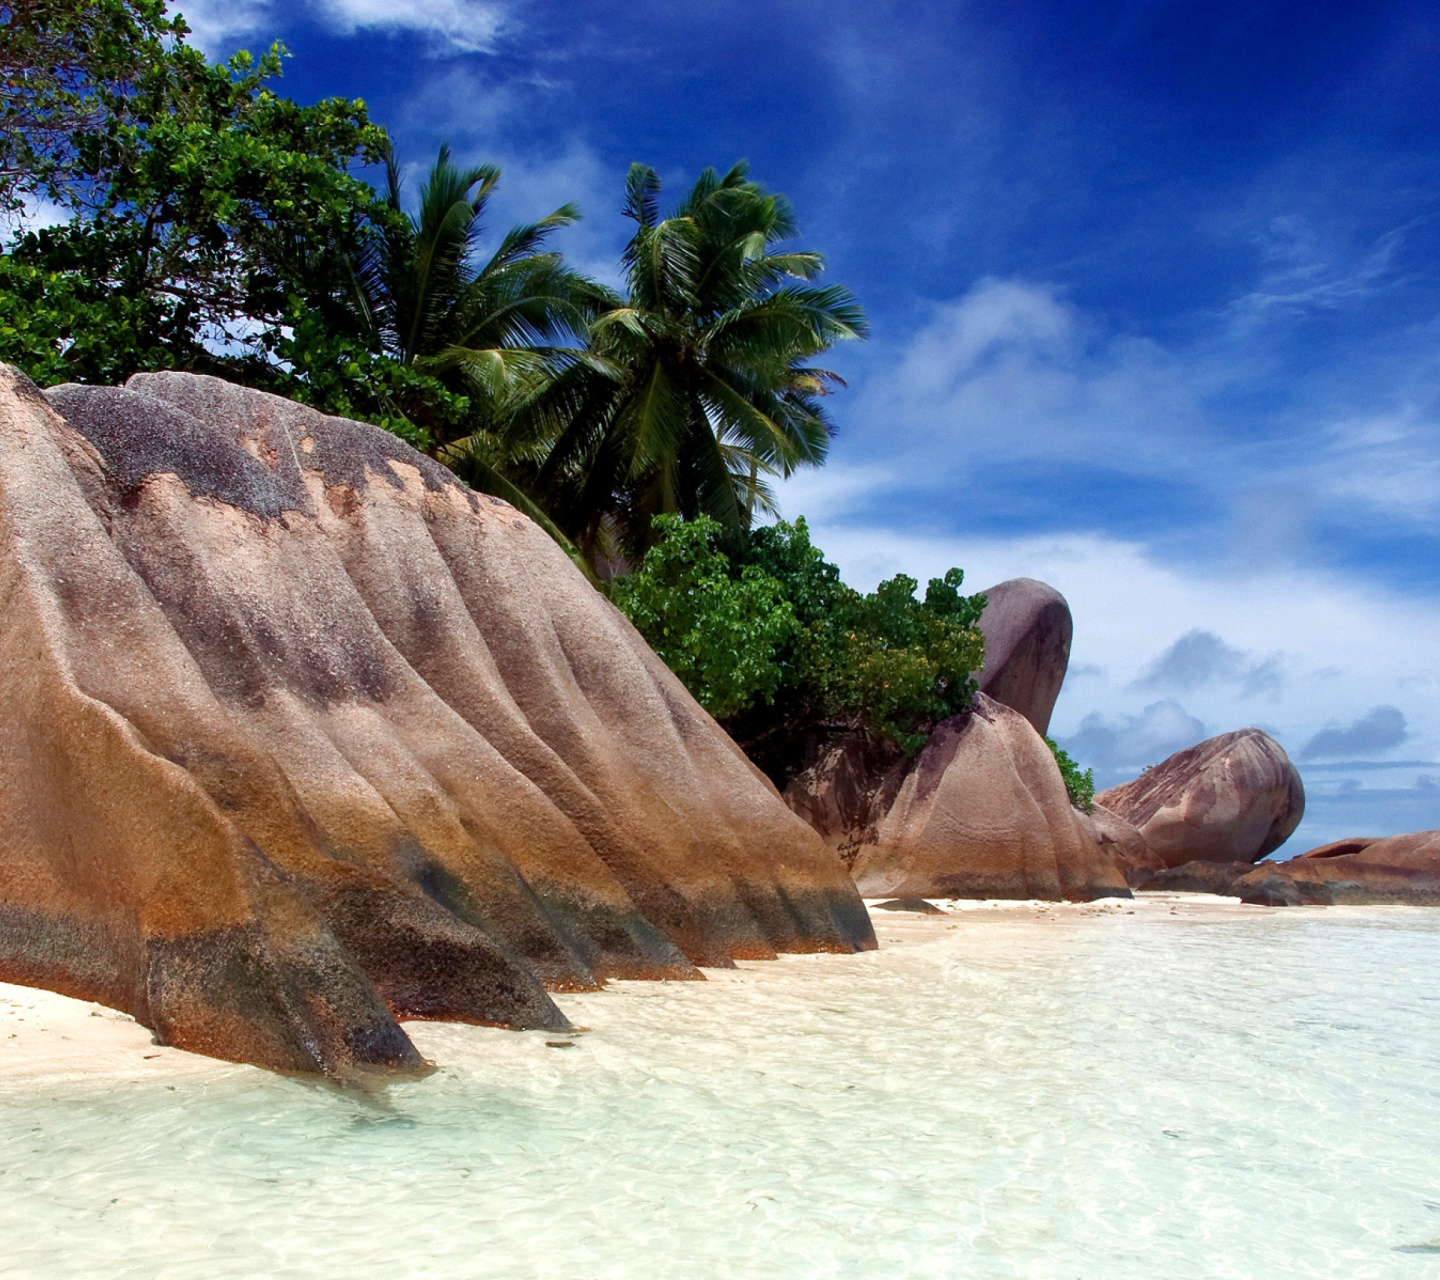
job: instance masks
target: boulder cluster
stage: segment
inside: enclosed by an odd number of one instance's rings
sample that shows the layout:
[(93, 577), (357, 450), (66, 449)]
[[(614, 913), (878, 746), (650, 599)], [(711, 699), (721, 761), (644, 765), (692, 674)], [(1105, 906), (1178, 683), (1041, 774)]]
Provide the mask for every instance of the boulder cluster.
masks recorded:
[(789, 785), (784, 798), (839, 855), (866, 896), (1072, 899), (1124, 896), (1178, 864), (1254, 863), (1279, 846), (1299, 824), (1305, 803), (1301, 779), (1279, 744), (1256, 728), (1225, 734), (1176, 754), (1131, 782), (1100, 794), (1086, 812), (1073, 807), (1055, 758), (1043, 739), (1068, 666), (1073, 624), (1067, 602), (1053, 587), (1019, 578), (990, 588), (979, 625), (986, 638), (986, 664), (978, 676), (980, 692), (969, 710), (939, 725), (922, 751), (910, 761), (860, 736), (842, 739)]
[(919, 902), (929, 898), (1026, 898), (1083, 900), (1147, 889), (1221, 894), (1264, 905), (1399, 903), (1440, 906), (1440, 831), (1338, 841), (1283, 862), (1267, 860), (1299, 826), (1306, 804), (1300, 774), (1276, 740), (1256, 727), (1225, 733), (1178, 752), (1129, 782), (1100, 792), (1085, 812), (1071, 806), (1057, 763), (1043, 740), (1068, 664), (1073, 622), (1062, 595), (1042, 583), (1020, 578), (991, 588), (981, 621), (987, 656), (973, 707), (938, 726), (922, 751), (911, 761), (863, 736), (843, 738), (789, 785), (784, 797), (846, 864), (863, 894)]
[(567, 1025), (550, 992), (591, 989), (611, 978), (697, 979), (701, 968), (788, 951), (856, 951), (876, 945), (861, 894), (912, 903), (935, 897), (1094, 899), (1145, 886), (1233, 893), (1257, 903), (1440, 902), (1440, 833), (1342, 841), (1283, 863), (1261, 862), (1295, 830), (1305, 806), (1300, 777), (1275, 740), (1253, 727), (1198, 743), (1077, 810), (1044, 736), (1068, 666), (1073, 621), (1061, 594), (1026, 578), (991, 587), (982, 620), (987, 658), (972, 707), (939, 725), (915, 757), (860, 735), (839, 738), (780, 796), (549, 537), (504, 502), (477, 494), (390, 434), (208, 376), (139, 374), (121, 388), (62, 386), (45, 392), (0, 364), (0, 898), (0, 980), (43, 986), (127, 1010), (167, 1044), (278, 1068), (335, 1073), (422, 1065), (399, 1020), (429, 1017), (540, 1029)]

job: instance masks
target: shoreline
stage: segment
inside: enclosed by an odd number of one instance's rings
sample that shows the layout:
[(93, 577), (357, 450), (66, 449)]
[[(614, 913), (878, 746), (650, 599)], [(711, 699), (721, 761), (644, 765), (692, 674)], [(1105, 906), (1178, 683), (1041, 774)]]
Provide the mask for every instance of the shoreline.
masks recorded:
[[(867, 900), (881, 949), (852, 955), (785, 953), (773, 961), (740, 961), (733, 969), (705, 969), (707, 983), (722, 984), (795, 977), (797, 967), (814, 968), (832, 977), (838, 966), (881, 963), (887, 954), (934, 944), (954, 929), (993, 929), (998, 945), (1018, 928), (1072, 925), (1106, 919), (1197, 925), (1271, 916), (1344, 919), (1431, 912), (1436, 908), (1403, 905), (1271, 907), (1244, 905), (1237, 898), (1206, 894), (1138, 891), (1133, 899), (1100, 899), (1088, 902), (1055, 902), (1039, 900), (930, 900), (938, 914), (876, 909), (881, 899)], [(151, 1032), (125, 1013), (39, 988), (0, 982), (0, 1085), (23, 1078), (40, 1083), (95, 1081), (138, 1083), (213, 1079), (239, 1072), (271, 1075), (262, 1068), (220, 1060), (154, 1043)], [(599, 1003), (610, 1021), (624, 1022), (624, 1007), (664, 982), (613, 981), (602, 992), (555, 998), (578, 1025), (591, 1021)], [(558, 1033), (520, 1033), (456, 1023), (409, 1021), (402, 1024), (423, 1055), (442, 1066), (455, 1036), (565, 1036)], [(704, 1001), (705, 985), (685, 983), (695, 1000)]]

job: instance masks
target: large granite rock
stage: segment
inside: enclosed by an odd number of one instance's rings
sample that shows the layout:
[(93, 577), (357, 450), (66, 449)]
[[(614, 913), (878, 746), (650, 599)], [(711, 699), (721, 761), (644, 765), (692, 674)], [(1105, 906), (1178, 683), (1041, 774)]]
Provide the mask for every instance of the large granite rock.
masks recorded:
[(1322, 846), (1287, 861), (1261, 864), (1236, 880), (1233, 889), (1245, 902), (1267, 905), (1338, 904), (1383, 904), (1440, 905), (1440, 831), (1424, 831), (1383, 838), (1351, 838)]
[(980, 691), (995, 700), (1020, 712), (1041, 735), (1045, 734), (1068, 667), (1073, 628), (1071, 613), (1063, 596), (1053, 588), (1033, 579), (1017, 577), (986, 590), (987, 604), (978, 625), (985, 638), (985, 665), (977, 677)]
[(1097, 794), (1096, 802), (1133, 825), (1163, 865), (1171, 868), (1193, 860), (1254, 863), (1279, 847), (1297, 827), (1304, 812), (1304, 792), (1299, 774), (1275, 739), (1253, 727), (1218, 736), (1175, 754), (1132, 781)]
[(171, 1045), (279, 1068), (328, 1071), (419, 1063), (396, 1018), (429, 1017), (534, 1027), (565, 1025), (546, 989), (590, 989), (607, 977), (698, 978), (697, 967), (790, 950), (849, 950), (874, 946), (869, 919), (843, 868), (543, 532), (502, 502), (479, 496), (389, 434), (207, 377), (139, 375), (124, 389), (59, 387), (47, 399), (16, 371), (0, 365), (0, 977), (126, 1009)]
[(1149, 846), (1141, 832), (1131, 823), (1098, 803), (1093, 803), (1090, 812), (1077, 811), (1078, 817), (1102, 852), (1118, 866), (1130, 887), (1140, 887), (1165, 865)]
[(1073, 808), (1053, 756), (1023, 715), (981, 694), (970, 711), (941, 723), (917, 758), (865, 773), (862, 745), (844, 744), (792, 783), (786, 794), (792, 806), (819, 819), (821, 834), (848, 864), (864, 896), (1077, 899), (1129, 895), (1124, 877)]

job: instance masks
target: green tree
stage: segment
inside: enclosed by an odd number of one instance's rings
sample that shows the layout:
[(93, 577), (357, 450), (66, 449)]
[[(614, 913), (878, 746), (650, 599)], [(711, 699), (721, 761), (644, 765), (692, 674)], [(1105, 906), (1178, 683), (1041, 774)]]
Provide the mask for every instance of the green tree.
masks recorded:
[[(386, 155), (387, 189), (349, 266), (342, 302), (351, 310), (332, 327), (358, 335), (367, 348), (420, 375), (408, 393), (391, 396), (385, 387), (377, 387), (377, 397), (417, 425), (445, 460), (485, 470), (503, 462), (497, 428), (513, 403), (540, 388), (558, 368), (578, 357), (570, 340), (615, 299), (608, 291), (566, 266), (560, 254), (546, 246), (551, 234), (579, 219), (575, 206), (566, 204), (536, 222), (513, 227), (486, 257), (479, 254), (485, 212), (501, 175), (493, 165), (458, 168), (443, 145), (420, 191), (418, 212), (408, 215), (403, 206), (399, 169), (392, 152)], [(285, 351), (299, 355), (303, 343), (294, 342)]]
[(977, 688), (972, 674), (983, 665), (983, 639), (976, 626), (985, 597), (961, 595), (963, 574), (957, 568), (930, 582), (921, 601), (916, 580), (899, 574), (865, 595), (842, 583), (838, 571), (810, 541), (804, 520), (754, 529), (739, 557), (725, 555), (723, 528), (705, 516), (689, 522), (662, 515), (656, 521), (659, 538), (638, 571), (615, 582), (614, 598), (657, 652), (777, 784), (783, 785), (826, 738), (863, 731), (904, 755), (918, 751), (938, 722), (968, 707)]
[(163, 0), (8, 0), (0, 6), (0, 211), (15, 213), (25, 198), (44, 198), (69, 208), (83, 201), (91, 189), (91, 178), (82, 159), (83, 145), (112, 122), (129, 119), (129, 100), (165, 55), (165, 42), (184, 35), (183, 23), (165, 17)]
[(744, 706), (771, 702), (782, 678), (781, 651), (797, 632), (795, 615), (781, 583), (753, 564), (735, 569), (719, 546), (721, 527), (707, 516), (685, 521), (663, 514), (656, 521), (660, 538), (638, 571), (616, 581), (612, 598), (644, 635), (660, 657), (711, 715), (722, 720)]
[[(280, 74), (284, 51), (275, 45), (258, 61), (245, 52), (216, 67), (183, 41), (183, 26), (165, 24), (151, 7), (137, 3), (100, 6), (113, 20), (101, 41), (88, 26), (75, 27), (72, 60), (55, 83), (9, 99), (5, 155), (37, 166), (27, 189), (64, 202), (74, 215), (69, 223), (23, 235), (0, 260), (0, 357), (19, 364), (39, 380), (118, 382), (136, 370), (173, 367), (219, 371), (279, 388), (299, 381), (276, 365), (275, 349), (296, 309), (293, 246), (351, 243), (366, 222), (375, 193), (348, 170), (380, 158), (387, 140), (360, 103), (331, 98), (305, 108), (272, 92), (267, 83)], [(56, 121), (68, 121), (74, 130), (58, 143)]]
[(591, 321), (587, 333), (591, 359), (572, 362), (515, 413), (508, 429), (516, 456), (528, 450), (538, 458), (523, 483), (593, 556), (609, 532), (637, 560), (658, 534), (652, 520), (661, 513), (715, 518), (735, 547), (756, 512), (771, 507), (767, 478), (824, 462), (831, 431), (821, 400), (839, 379), (810, 362), (838, 341), (866, 334), (865, 316), (847, 289), (814, 284), (824, 265), (819, 253), (776, 247), (796, 234), (789, 201), (748, 180), (744, 164), (721, 176), (707, 169), (669, 217), (658, 217), (659, 179), (651, 168), (634, 164), (628, 178), (625, 211), (637, 228), (624, 254), (628, 297)]

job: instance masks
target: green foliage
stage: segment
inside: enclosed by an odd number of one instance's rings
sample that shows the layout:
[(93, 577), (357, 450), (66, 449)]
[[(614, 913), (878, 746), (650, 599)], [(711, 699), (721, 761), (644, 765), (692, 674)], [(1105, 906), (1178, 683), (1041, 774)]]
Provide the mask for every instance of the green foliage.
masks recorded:
[(983, 638), (975, 625), (984, 606), (984, 596), (961, 597), (958, 590), (963, 580), (962, 570), (951, 568), (942, 579), (931, 579), (923, 604), (914, 596), (919, 582), (903, 574), (881, 583), (873, 593), (860, 599), (849, 634), (848, 661), (838, 682), (841, 708), (873, 732), (898, 744), (908, 756), (920, 750), (934, 725), (969, 706), (977, 687), (971, 673), (983, 666)]
[[(501, 174), (493, 165), (458, 168), (443, 145), (421, 189), (417, 214), (404, 212), (398, 162), (386, 151), (387, 187), (351, 245), (337, 245), (332, 256), (344, 266), (335, 276), (324, 332), (354, 335), (371, 355), (371, 364), (345, 371), (324, 394), (333, 402), (343, 397), (383, 422), (400, 415), (431, 440), (437, 455), (451, 463), (478, 449), (493, 462), (504, 458), (498, 427), (515, 402), (536, 392), (574, 352), (554, 344), (578, 333), (614, 296), (567, 266), (546, 244), (553, 233), (579, 219), (574, 206), (564, 205), (538, 221), (512, 228), (487, 256), (480, 255), (481, 224)], [(322, 333), (312, 335), (298, 330), (279, 353), (319, 378), (328, 361)], [(308, 360), (308, 347), (319, 343), (324, 359)]]
[(380, 156), (386, 135), (368, 121), (363, 104), (330, 98), (305, 108), (272, 92), (266, 84), (280, 73), (284, 50), (275, 45), (258, 61), (245, 52), (216, 67), (180, 39), (160, 40), (153, 23), (136, 37), (123, 85), (109, 81), (111, 53), (97, 63), (81, 48), (56, 112), (84, 105), (63, 148), (47, 143), (34, 103), (7, 119), (6, 155), (38, 157), (30, 191), (63, 202), (75, 215), (69, 223), (24, 235), (6, 259), (7, 282), (23, 290), (28, 324), (4, 335), (4, 355), (42, 381), (118, 382), (135, 370), (161, 368), (217, 369), (282, 390), (298, 380), (273, 362), (287, 323), (316, 301), (317, 270), (296, 246), (325, 246), (352, 240), (364, 224), (374, 197), (369, 187), (346, 171)]
[(1055, 758), (1068, 792), (1072, 804), (1086, 812), (1092, 811), (1095, 791), (1093, 769), (1087, 769), (1082, 772), (1077, 763), (1054, 741), (1046, 736), (1045, 741)]
[(778, 655), (797, 630), (795, 614), (779, 582), (753, 565), (735, 569), (719, 547), (721, 527), (704, 515), (689, 522), (663, 515), (658, 518), (660, 539), (639, 570), (614, 584), (613, 599), (706, 710), (721, 719), (748, 704), (771, 702), (782, 676)]
[(16, 213), (24, 197), (43, 197), (68, 206), (83, 195), (90, 177), (80, 159), (81, 147), (110, 123), (129, 121), (128, 100), (151, 68), (165, 58), (165, 42), (183, 34), (183, 24), (165, 17), (163, 0), (7, 0), (0, 8), (0, 213)]
[(615, 583), (614, 598), (676, 674), (778, 781), (792, 772), (812, 735), (863, 729), (913, 755), (938, 722), (967, 708), (975, 693), (972, 673), (983, 664), (983, 639), (975, 626), (985, 597), (961, 595), (962, 573), (957, 568), (930, 582), (923, 601), (916, 598), (917, 581), (900, 574), (866, 596), (847, 586), (810, 540), (804, 520), (756, 529), (742, 557), (727, 557), (722, 527), (704, 516), (691, 521), (657, 517), (658, 539), (638, 572)]
[(848, 290), (812, 283), (823, 269), (823, 258), (814, 252), (776, 248), (797, 230), (788, 201), (750, 181), (742, 164), (724, 175), (706, 170), (668, 218), (658, 216), (659, 178), (642, 164), (630, 170), (625, 211), (637, 226), (625, 253), (628, 293), (588, 323), (585, 358), (575, 359), (519, 406), (507, 429), (518, 453), (532, 452), (536, 461), (523, 482), (577, 540), (593, 551), (607, 534), (617, 535), (627, 553), (638, 560), (657, 535), (653, 520), (660, 514), (707, 515), (720, 523), (733, 550), (740, 550), (755, 511), (771, 509), (767, 478), (824, 461), (831, 433), (821, 400), (839, 379), (809, 363), (836, 342), (865, 334), (865, 318)]

